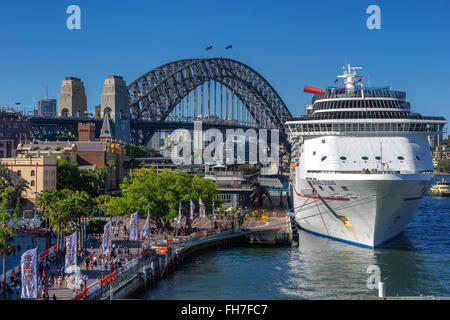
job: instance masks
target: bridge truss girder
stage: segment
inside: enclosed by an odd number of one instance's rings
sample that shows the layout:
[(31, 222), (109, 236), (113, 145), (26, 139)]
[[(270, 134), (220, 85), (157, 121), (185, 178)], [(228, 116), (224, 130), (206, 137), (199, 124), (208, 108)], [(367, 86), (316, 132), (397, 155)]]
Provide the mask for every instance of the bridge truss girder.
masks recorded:
[(284, 129), (284, 122), (293, 117), (281, 98), (267, 81), (253, 69), (235, 60), (223, 58), (212, 58), (210, 59), (197, 59), (181, 60), (169, 63), (150, 71), (131, 83), (128, 87), (130, 95), (130, 104), (132, 119), (144, 119), (163, 122), (180, 102), (193, 90), (209, 81), (215, 81), (222, 84), (230, 90), (242, 101), (259, 128), (273, 128)]

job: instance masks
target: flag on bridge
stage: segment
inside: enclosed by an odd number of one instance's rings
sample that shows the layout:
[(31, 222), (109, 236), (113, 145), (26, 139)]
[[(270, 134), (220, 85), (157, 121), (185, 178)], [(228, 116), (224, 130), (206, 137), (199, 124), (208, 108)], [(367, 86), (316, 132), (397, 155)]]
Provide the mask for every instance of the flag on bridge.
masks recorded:
[(211, 45), (207, 47), (206, 50), (207, 51), (213, 49), (213, 46)]
[(205, 214), (205, 207), (201, 199), (201, 197), (199, 197), (199, 217), (203, 217), (207, 216)]
[(75, 232), (69, 236), (65, 237), (66, 243), (66, 247), (65, 266), (65, 273), (72, 273), (76, 271), (77, 263), (77, 232)]
[(180, 199), (179, 206), (179, 212), (177, 222), (177, 224), (180, 224), (181, 223), (182, 215), (182, 208), (181, 201)]
[(140, 238), (146, 240), (150, 238), (150, 225), (149, 214), (149, 210), (148, 208), (147, 218), (145, 223), (142, 229), (141, 228)]
[(138, 212), (136, 212), (132, 214), (130, 218), (129, 230), (130, 230), (129, 240), (135, 241), (138, 240)]
[(195, 205), (194, 204), (192, 201), (192, 198), (190, 201), (190, 220), (193, 220), (194, 216)]
[(36, 266), (37, 260), (37, 248), (26, 251), (21, 257), (21, 283), (22, 285), (21, 298), (25, 298), (28, 299), (33, 298), (37, 299), (37, 270)]
[(231, 44), (229, 45), (224, 49), (232, 49), (232, 44)]
[(102, 248), (103, 254), (107, 255), (111, 254), (111, 221), (110, 221), (104, 226), (104, 230), (102, 244)]

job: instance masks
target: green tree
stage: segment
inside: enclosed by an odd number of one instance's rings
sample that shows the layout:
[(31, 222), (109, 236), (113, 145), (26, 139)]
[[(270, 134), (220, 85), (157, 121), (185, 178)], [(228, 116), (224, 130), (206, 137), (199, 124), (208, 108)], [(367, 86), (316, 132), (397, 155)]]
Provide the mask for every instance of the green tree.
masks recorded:
[(65, 224), (70, 220), (65, 216), (65, 212), (60, 211), (60, 202), (64, 196), (64, 192), (57, 190), (45, 190), (38, 195), (37, 204), (43, 211), (43, 218), (49, 220), (49, 226), (57, 236), (57, 251), (59, 252), (61, 249), (63, 241), (63, 229)]
[(104, 190), (105, 182), (107, 175), (112, 173), (116, 166), (115, 161), (108, 161), (106, 166), (92, 170), (80, 169), (77, 163), (70, 163), (65, 160), (58, 160), (57, 167), (57, 190), (67, 189), (84, 191), (93, 197), (97, 197), (102, 189)]
[[(181, 200), (183, 213), (188, 216), (190, 199), (192, 199), (198, 209), (198, 201), (200, 196), (205, 205), (207, 214), (210, 215), (212, 210), (211, 204), (213, 197), (218, 194), (218, 189), (215, 183), (207, 179), (196, 176), (192, 177), (188, 173), (164, 171), (158, 174), (151, 169), (141, 169), (131, 173), (129, 177), (125, 177), (121, 185), (122, 197), (114, 197), (104, 198), (101, 207), (109, 214), (115, 216), (128, 216), (132, 213), (137, 211), (142, 218), (146, 217), (147, 210), (150, 210), (150, 220), (160, 228), (167, 226), (170, 221), (175, 218), (178, 214), (179, 201)], [(216, 210), (220, 207), (221, 201), (216, 200)]]
[(126, 154), (129, 158), (138, 158), (157, 157), (161, 157), (161, 154), (156, 150), (152, 148), (144, 146), (139, 146), (131, 144), (125, 144), (125, 148)]
[(28, 188), (28, 184), (22, 178), (18, 178), (14, 182), (10, 174), (12, 172), (4, 165), (0, 162), (0, 254), (2, 255), (3, 263), (3, 282), (6, 282), (6, 257), (12, 250), (12, 244), (14, 241), (13, 235), (15, 234), (15, 228), (13, 227), (17, 222), (17, 218), (19, 217), (24, 200), (21, 194)]
[(10, 219), (10, 212), (6, 211), (2, 211), (0, 214), (0, 253), (2, 256), (3, 264), (3, 271), (2, 269), (3, 277), (3, 283), (6, 284), (6, 257), (12, 250), (12, 244), (14, 241), (13, 235), (15, 234), (15, 228), (14, 228), (7, 224)]
[(54, 141), (78, 141), (78, 138), (69, 134), (64, 133), (62, 134), (51, 134), (45, 135), (43, 136), (43, 140)]
[(22, 208), (24, 204), (25, 200), (22, 195), (24, 191), (28, 188), (28, 183), (23, 179), (19, 177), (14, 181), (11, 176), (11, 171), (4, 165), (0, 162), (0, 210), (13, 210), (16, 217), (19, 217)]
[(79, 168), (77, 163), (70, 163), (66, 160), (57, 160), (57, 190), (68, 189), (72, 189), (85, 188), (85, 184), (82, 184), (82, 180)]
[(450, 159), (441, 159), (436, 167), (436, 171), (441, 172), (450, 172)]
[(57, 235), (57, 250), (60, 251), (62, 249), (66, 232), (70, 232), (79, 231), (78, 235), (79, 237), (80, 249), (85, 246), (85, 239), (82, 226), (87, 224), (87, 219), (91, 216), (96, 203), (94, 199), (85, 191), (75, 191), (68, 189), (61, 190), (47, 190), (39, 194), (38, 199), (38, 206), (44, 210), (44, 219), (48, 219), (51, 228)]

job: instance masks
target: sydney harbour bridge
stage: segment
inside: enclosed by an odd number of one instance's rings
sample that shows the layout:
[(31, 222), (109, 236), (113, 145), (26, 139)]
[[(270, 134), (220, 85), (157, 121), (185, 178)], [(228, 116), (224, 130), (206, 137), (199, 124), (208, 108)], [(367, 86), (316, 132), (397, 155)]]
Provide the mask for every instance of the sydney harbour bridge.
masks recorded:
[[(225, 58), (207, 58), (203, 59), (188, 59), (171, 62), (158, 67), (144, 74), (126, 86), (129, 110), (122, 117), (129, 122), (130, 142), (139, 145), (148, 145), (155, 132), (172, 131), (179, 128), (194, 129), (194, 121), (201, 121), (203, 129), (216, 128), (222, 131), (229, 129), (278, 129), (281, 135), (279, 140), (283, 140), (285, 124), (292, 116), (282, 99), (270, 84), (257, 71), (238, 61)], [(97, 113), (92, 116), (81, 116), (31, 117), (32, 134), (37, 139), (42, 139), (44, 135), (67, 133), (78, 136), (78, 123), (95, 123), (97, 137), (99, 136), (103, 120), (102, 114)]]

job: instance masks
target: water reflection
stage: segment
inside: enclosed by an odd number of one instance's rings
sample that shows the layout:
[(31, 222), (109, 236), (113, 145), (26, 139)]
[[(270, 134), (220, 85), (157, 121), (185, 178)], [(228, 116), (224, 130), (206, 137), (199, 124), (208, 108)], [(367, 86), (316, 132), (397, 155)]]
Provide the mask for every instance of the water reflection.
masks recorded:
[(152, 290), (141, 296), (142, 299), (357, 299), (377, 295), (377, 289), (367, 289), (367, 268), (372, 265), (378, 265), (381, 271), (381, 278), (386, 284), (386, 293), (390, 296), (434, 295), (439, 296), (450, 296), (450, 235), (449, 231), (450, 199), (444, 199), (425, 197), (412, 221), (402, 234), (374, 250), (351, 245), (317, 236), (300, 230), (299, 247), (276, 247), (238, 248), (205, 252), (180, 266), (170, 278), (162, 281)]

